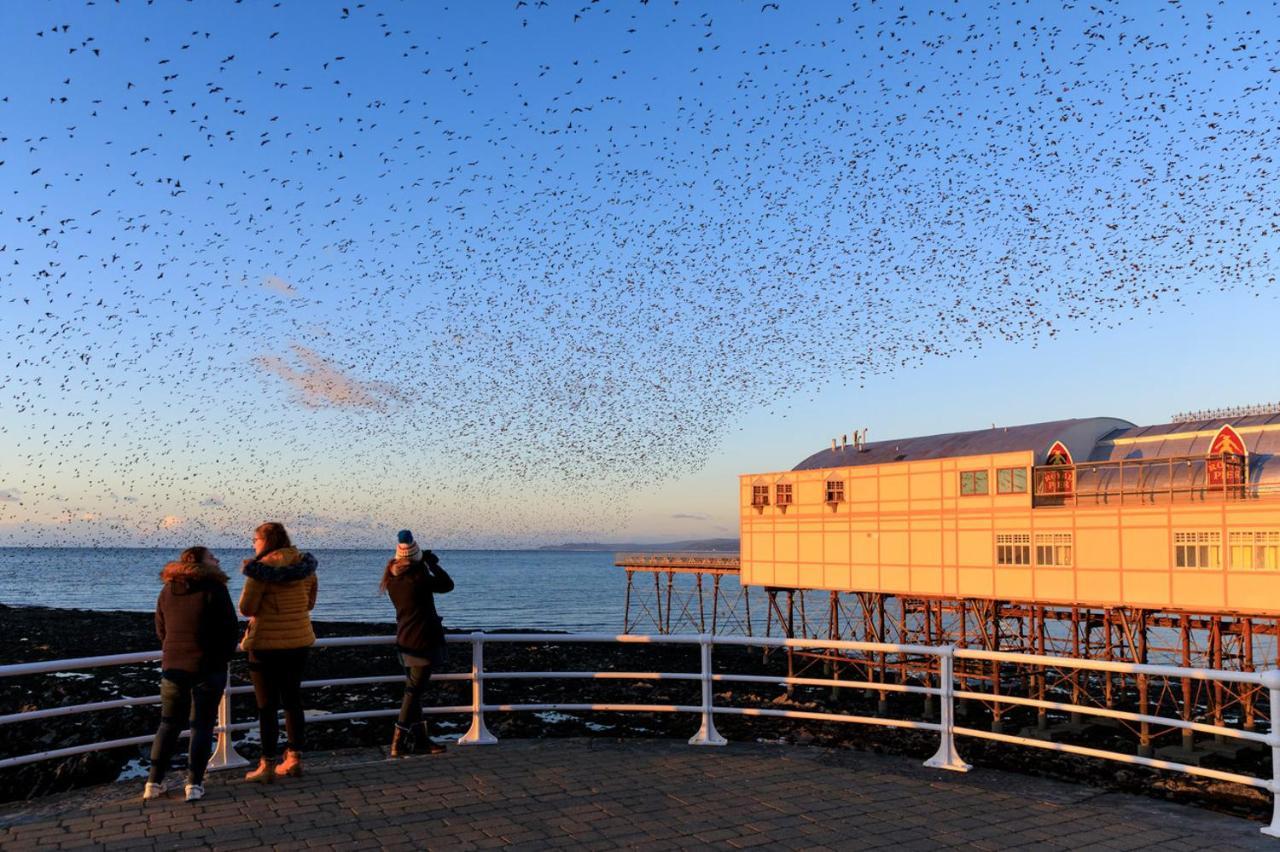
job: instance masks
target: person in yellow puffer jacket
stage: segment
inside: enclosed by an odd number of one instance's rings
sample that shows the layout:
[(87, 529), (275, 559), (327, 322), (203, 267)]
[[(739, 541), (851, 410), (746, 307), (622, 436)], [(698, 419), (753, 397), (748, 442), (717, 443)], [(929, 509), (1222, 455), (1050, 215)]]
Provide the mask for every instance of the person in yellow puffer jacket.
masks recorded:
[[(239, 603), (240, 612), (250, 619), (241, 645), (248, 653), (249, 669), (259, 713), (262, 754), (258, 767), (246, 775), (247, 780), (270, 783), (276, 775), (302, 775), (301, 755), (305, 742), (305, 723), (300, 684), (309, 649), (315, 642), (310, 616), (317, 597), (316, 559), (309, 553), (300, 552), (292, 544), (283, 525), (270, 521), (255, 529), (254, 557), (245, 561), (241, 569), (246, 579)], [(282, 707), (285, 714), (287, 739), (284, 760), (275, 767), (279, 733), (278, 712)]]

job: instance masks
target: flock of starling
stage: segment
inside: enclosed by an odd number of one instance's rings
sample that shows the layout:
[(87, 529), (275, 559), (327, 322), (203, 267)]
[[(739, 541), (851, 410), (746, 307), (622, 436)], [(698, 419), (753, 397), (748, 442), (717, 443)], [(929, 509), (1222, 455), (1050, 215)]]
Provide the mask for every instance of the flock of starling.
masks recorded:
[(1005, 340), (1033, 345), (1175, 309), (1192, 296), (1237, 289), (1272, 298), (1280, 220), (1280, 10), (1275, 3), (1095, 2), (712, 2), (708, 0), (534, 0), (479, 4), (292, 0), (272, 3), (82, 0), (24, 4), (6, 11), (0, 133), (0, 544), (221, 540), (276, 518), (328, 543), (359, 543), (406, 524), (452, 544), (595, 534), (626, 519), (632, 494), (700, 466), (737, 417), (806, 387), (860, 381)]

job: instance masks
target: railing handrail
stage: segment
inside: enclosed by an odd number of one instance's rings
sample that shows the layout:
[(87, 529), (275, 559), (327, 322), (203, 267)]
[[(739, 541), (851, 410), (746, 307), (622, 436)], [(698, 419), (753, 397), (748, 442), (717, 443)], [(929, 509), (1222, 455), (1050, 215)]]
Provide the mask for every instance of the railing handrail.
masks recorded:
[[(1261, 831), (1280, 838), (1280, 732), (1273, 717), (1280, 704), (1280, 671), (1243, 672), (990, 651), (943, 645), (922, 645), (844, 640), (722, 636), (701, 634), (524, 633), (480, 631), (448, 637), (472, 644), (472, 672), (444, 674), (438, 680), (469, 681), (473, 688), (471, 705), (423, 708), (425, 714), (471, 713), (473, 723), (460, 744), (489, 744), (498, 741), (485, 727), (484, 713), (559, 710), (575, 711), (700, 713), (703, 725), (689, 743), (696, 745), (724, 745), (714, 723), (714, 715), (762, 716), (876, 725), (938, 732), (941, 741), (937, 752), (925, 766), (961, 771), (971, 768), (960, 757), (953, 738), (958, 735), (1054, 750), (1249, 785), (1271, 791), (1275, 800), (1272, 823)], [(1273, 715), (1271, 730), (1265, 734), (1186, 720), (1010, 695), (993, 695), (955, 689), (955, 658), (1154, 676), (1243, 683), (1269, 689)], [(1136, 755), (956, 726), (953, 705), (956, 697), (1083, 713), (1235, 737), (1272, 747), (1272, 778), (1263, 778)], [(936, 673), (926, 673), (926, 685), (714, 672), (710, 657), (715, 646), (810, 648), (938, 658), (937, 686), (927, 685)], [(490, 643), (572, 644), (585, 643), (695, 645), (700, 648), (699, 672), (639, 672), (485, 671), (484, 646)], [(938, 722), (773, 708), (715, 706), (713, 683), (727, 681), (770, 683), (778, 685), (826, 685), (941, 696), (941, 716)], [(484, 683), (489, 680), (548, 679), (556, 678), (701, 681), (701, 704), (551, 703), (495, 704), (484, 701)], [(154, 651), (0, 665), (0, 678), (157, 661), (162, 655)], [(28, 711), (0, 716), (0, 724), (157, 703), (155, 695)], [(210, 768), (225, 768), (246, 763), (230, 746), (230, 733), (251, 728), (254, 723), (234, 723), (230, 711), (230, 698), (247, 690), (237, 687), (226, 690), (219, 713), (219, 746)], [(150, 742), (148, 734), (0, 759), (0, 769), (48, 759)], [(392, 636), (353, 636), (318, 639), (318, 647), (355, 647), (393, 644)], [(395, 708), (311, 714), (308, 721), (320, 722), (393, 716)], [(398, 674), (306, 681), (306, 688), (397, 682)]]
[[(488, 643), (576, 644), (581, 643), (656, 644), (699, 644), (705, 640), (714, 645), (755, 647), (812, 648), (933, 656), (942, 648), (953, 648), (955, 657), (1038, 666), (1078, 668), (1100, 671), (1177, 678), (1183, 677), (1265, 686), (1269, 672), (1241, 671), (1087, 659), (1062, 656), (993, 651), (945, 645), (928, 645), (823, 639), (674, 634), (552, 633), (473, 632), (465, 634), (447, 634), (448, 642), (472, 642), (478, 636)], [(161, 650), (151, 651), (0, 665), (0, 678), (47, 673), (73, 672), (81, 669), (159, 661)], [(341, 636), (316, 639), (314, 647), (352, 647), (395, 644), (395, 636)]]

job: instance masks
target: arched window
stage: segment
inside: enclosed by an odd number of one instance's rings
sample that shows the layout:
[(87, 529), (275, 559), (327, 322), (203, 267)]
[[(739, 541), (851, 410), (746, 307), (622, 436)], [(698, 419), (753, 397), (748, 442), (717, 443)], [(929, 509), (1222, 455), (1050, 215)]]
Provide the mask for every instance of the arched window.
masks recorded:
[(1224, 425), (1218, 432), (1210, 446), (1206, 464), (1208, 483), (1210, 487), (1218, 487), (1224, 490), (1229, 486), (1245, 485), (1246, 481), (1247, 461), (1247, 450), (1244, 442), (1237, 432), (1229, 425)]

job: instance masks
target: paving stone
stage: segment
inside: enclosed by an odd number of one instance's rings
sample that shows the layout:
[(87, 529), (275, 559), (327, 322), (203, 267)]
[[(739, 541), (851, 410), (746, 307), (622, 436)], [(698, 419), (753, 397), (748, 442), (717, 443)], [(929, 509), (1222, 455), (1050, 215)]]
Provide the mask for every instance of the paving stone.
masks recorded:
[(143, 804), (133, 783), (112, 785), (0, 808), (0, 848), (18, 850), (44, 848), (184, 848), (311, 850), (327, 848), (468, 850), (495, 848), (667, 849), (692, 847), (814, 849), (1012, 848), (1127, 848), (1155, 843), (1171, 850), (1201, 848), (1209, 836), (1217, 849), (1270, 848), (1258, 824), (1197, 809), (989, 770), (944, 777), (905, 758), (806, 747), (736, 744), (711, 752), (664, 741), (508, 740), (492, 748), (450, 751), (443, 759), (387, 761), (366, 750), (309, 759), (307, 777), (263, 789), (231, 774), (210, 776), (208, 800), (194, 807), (175, 798)]

